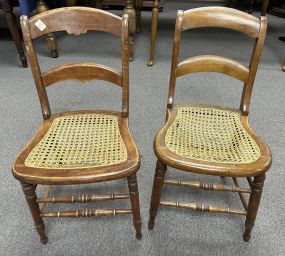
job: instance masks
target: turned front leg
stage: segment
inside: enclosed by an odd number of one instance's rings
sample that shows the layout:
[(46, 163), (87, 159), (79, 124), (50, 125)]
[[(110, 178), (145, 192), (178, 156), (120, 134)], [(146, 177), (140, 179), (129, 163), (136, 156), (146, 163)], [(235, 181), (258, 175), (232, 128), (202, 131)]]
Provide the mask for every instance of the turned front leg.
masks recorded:
[(256, 176), (253, 181), (252, 186), (252, 191), (249, 200), (247, 214), (245, 224), (245, 231), (243, 237), (244, 241), (249, 241), (249, 240), (251, 236), (251, 232), (253, 228), (255, 221), (259, 205), (261, 198), (264, 182), (265, 178), (265, 174), (261, 174), (260, 176)]
[(124, 9), (124, 14), (128, 14), (129, 16), (129, 61), (133, 61), (134, 59), (134, 37), (136, 29), (136, 15), (134, 7), (133, 0), (126, 0), (126, 5)]
[[(51, 52), (53, 58), (57, 58), (58, 56), (57, 45), (56, 40), (53, 34), (54, 33), (48, 33), (47, 36), (46, 41), (48, 48)], [(49, 10), (49, 7), (47, 5), (44, 1), (45, 0), (39, 0), (37, 3), (37, 13), (41, 13)]]
[(21, 62), (23, 66), (23, 67), (27, 67), (27, 61), (23, 48), (22, 41), (17, 24), (17, 21), (15, 16), (13, 12), (13, 9), (9, 3), (9, 1), (8, 0), (6, 1), (2, 1), (1, 3), (1, 7), (5, 13), (6, 20), (12, 37), (15, 43), (19, 56)]
[(153, 229), (155, 223), (155, 219), (157, 214), (161, 196), (162, 192), (163, 185), (166, 169), (166, 165), (165, 165), (158, 160), (157, 161), (155, 173), (153, 184), (151, 200), (150, 208), (149, 212), (150, 216), (149, 218), (148, 227), (149, 229)]
[(40, 241), (44, 244), (48, 243), (48, 239), (46, 235), (45, 234), (45, 226), (42, 218), (40, 214), (41, 214), (38, 203), (36, 202), (37, 198), (35, 191), (36, 189), (36, 185), (24, 183), (21, 183), (23, 192), (24, 192), (26, 200), (30, 209), (31, 214), (34, 221), (35, 226), (38, 233), (40, 237)]
[(131, 175), (133, 176), (128, 177), (128, 185), (130, 197), (130, 199), (133, 215), (133, 221), (136, 232), (136, 237), (137, 239), (141, 239), (142, 238), (141, 227), (141, 219), (140, 212), (139, 197), (137, 181), (136, 174)]

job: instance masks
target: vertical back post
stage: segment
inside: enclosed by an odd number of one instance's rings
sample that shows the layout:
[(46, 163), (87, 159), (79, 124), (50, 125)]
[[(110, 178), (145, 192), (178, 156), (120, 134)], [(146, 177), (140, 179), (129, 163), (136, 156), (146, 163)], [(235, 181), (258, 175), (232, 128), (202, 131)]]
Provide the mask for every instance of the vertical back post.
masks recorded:
[(261, 17), (260, 18), (260, 28), (258, 37), (256, 38), (253, 50), (251, 57), (249, 68), (249, 76), (248, 80), (244, 85), (241, 101), (240, 110), (243, 116), (244, 115), (248, 115), (249, 113), (249, 108), (250, 102), (253, 86), (255, 80), (257, 69), (260, 59), (264, 44), (266, 34), (267, 26), (267, 18), (263, 16)]
[(122, 54), (122, 117), (128, 117), (129, 111), (129, 63), (128, 59), (129, 53), (128, 54), (129, 46), (129, 31), (128, 33), (129, 15), (125, 13), (122, 17), (122, 34), (121, 38)]
[(176, 71), (178, 60), (180, 46), (180, 42), (182, 27), (183, 16), (184, 12), (180, 10), (179, 10), (177, 14), (176, 20), (176, 24), (175, 29), (173, 46), (172, 55), (172, 60), (170, 78), (169, 90), (167, 107), (169, 109), (171, 109), (173, 105), (175, 89), (176, 79)]
[(22, 29), (25, 46), (29, 58), (28, 58), (30, 63), (33, 76), (36, 85), (38, 96), (39, 96), (42, 113), (44, 119), (48, 119), (50, 117), (51, 113), (48, 99), (45, 86), (44, 85), (42, 79), (41, 72), (35, 52), (31, 37), (30, 28), (28, 18), (27, 16), (21, 16), (21, 29)]

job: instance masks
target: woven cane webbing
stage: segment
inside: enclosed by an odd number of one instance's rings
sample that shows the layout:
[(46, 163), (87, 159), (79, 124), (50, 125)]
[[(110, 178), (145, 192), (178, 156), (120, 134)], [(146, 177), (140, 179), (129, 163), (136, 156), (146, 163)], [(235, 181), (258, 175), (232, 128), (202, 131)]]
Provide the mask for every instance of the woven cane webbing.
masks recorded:
[(220, 109), (200, 107), (178, 107), (178, 112), (175, 120), (168, 130), (166, 136), (166, 145), (169, 150), (179, 156), (197, 160), (207, 161), (221, 163), (229, 163), (236, 164), (251, 163), (257, 160), (260, 156), (260, 150), (257, 144), (244, 128), (241, 123), (239, 113)]
[(118, 117), (109, 115), (99, 114), (77, 114), (56, 118), (53, 122), (47, 133), (26, 158), (25, 165), (30, 167), (58, 169), (75, 168), (81, 168), (105, 166), (120, 163), (127, 160), (127, 153), (126, 148), (120, 134), (118, 123)]

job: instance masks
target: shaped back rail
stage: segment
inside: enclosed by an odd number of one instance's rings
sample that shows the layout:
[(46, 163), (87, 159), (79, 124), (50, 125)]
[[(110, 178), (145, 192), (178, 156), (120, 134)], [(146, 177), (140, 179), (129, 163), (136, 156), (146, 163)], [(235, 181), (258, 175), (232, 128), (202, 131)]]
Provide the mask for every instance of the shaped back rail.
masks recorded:
[[(248, 115), (251, 95), (258, 65), (262, 51), (266, 34), (267, 24), (266, 17), (257, 18), (253, 16), (234, 9), (223, 7), (203, 7), (184, 11), (178, 11), (175, 30), (172, 55), (172, 60), (169, 91), (168, 102), (168, 108), (172, 108), (174, 98), (176, 78), (190, 73), (203, 72), (218, 72), (235, 78), (243, 82), (244, 86), (240, 106), (241, 115)], [(178, 62), (181, 35), (182, 31), (195, 28), (200, 28), (202, 27), (215, 27), (231, 29), (245, 34), (255, 39), (254, 45), (249, 65), (248, 67), (233, 59), (212, 55), (202, 55), (188, 58), (180, 62)]]
[[(122, 88), (122, 117), (128, 117), (129, 105), (129, 75), (128, 52), (128, 15), (125, 15), (121, 18), (108, 12), (92, 8), (80, 7), (66, 7), (44, 12), (29, 19), (25, 16), (21, 16), (21, 25), (25, 44), (33, 76), (39, 97), (44, 119), (48, 119), (51, 114), (46, 88), (50, 85), (65, 80), (77, 80), (83, 82), (95, 79), (102, 80), (118, 85)], [(70, 34), (78, 35), (86, 32), (89, 30), (103, 31), (112, 34), (121, 38), (122, 64), (122, 68), (121, 72), (109, 67), (103, 65), (92, 63), (79, 63), (65, 64), (54, 68), (42, 74), (38, 61), (32, 40), (47, 33), (59, 31), (65, 31)]]

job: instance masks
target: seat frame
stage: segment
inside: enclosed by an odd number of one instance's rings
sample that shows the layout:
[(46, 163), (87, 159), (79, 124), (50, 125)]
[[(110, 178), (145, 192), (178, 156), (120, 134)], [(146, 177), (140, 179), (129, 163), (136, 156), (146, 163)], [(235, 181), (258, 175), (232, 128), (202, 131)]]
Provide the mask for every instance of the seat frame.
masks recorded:
[[(262, 192), (266, 171), (271, 167), (271, 154), (269, 149), (262, 139), (258, 137), (250, 127), (248, 119), (250, 100), (257, 69), (264, 43), (267, 25), (267, 21), (265, 17), (257, 18), (248, 14), (230, 8), (220, 7), (204, 7), (183, 11), (178, 11), (173, 44), (172, 59), (169, 90), (167, 106), (167, 116), (165, 125), (158, 133), (155, 138), (154, 145), (154, 151), (158, 159), (155, 172), (150, 208), (150, 216), (148, 225), (149, 229), (153, 229), (156, 216), (158, 211), (159, 205), (183, 208), (199, 211), (205, 211), (217, 213), (229, 213), (246, 216), (245, 229), (243, 237), (245, 242), (250, 239), (251, 233), (255, 220)], [(197, 72), (217, 72), (238, 79), (244, 83), (243, 91), (241, 99), (240, 109), (231, 109), (219, 106), (203, 105), (182, 105), (184, 106), (207, 107), (231, 111), (240, 113), (240, 121), (244, 128), (257, 144), (261, 153), (259, 159), (252, 163), (240, 164), (234, 164), (196, 160), (179, 156), (169, 150), (165, 144), (165, 139), (167, 131), (176, 118), (176, 110), (180, 105), (174, 105), (174, 98), (176, 78), (185, 75)], [(239, 31), (255, 39), (254, 47), (250, 61), (249, 67), (231, 59), (218, 56), (206, 55), (197, 56), (178, 62), (181, 32), (196, 27), (219, 27)], [(183, 186), (198, 189), (217, 191), (238, 192), (245, 210), (225, 208), (217, 206), (191, 203), (184, 203), (169, 201), (160, 201), (162, 190), (164, 184)], [(168, 166), (184, 171), (215, 176), (232, 177), (235, 186), (227, 186), (217, 183), (208, 183), (196, 181), (164, 180), (167, 167)], [(249, 188), (240, 187), (237, 177), (245, 177), (249, 184)], [(244, 193), (249, 194), (249, 200), (247, 201)]]
[[(38, 233), (42, 243), (47, 243), (48, 239), (45, 232), (43, 217), (77, 217), (110, 216), (125, 214), (133, 214), (133, 220), (137, 238), (141, 239), (141, 223), (138, 188), (136, 174), (140, 166), (140, 157), (128, 127), (129, 103), (129, 74), (128, 51), (129, 47), (128, 40), (128, 16), (124, 14), (122, 18), (101, 10), (83, 7), (68, 7), (51, 10), (34, 16), (29, 19), (25, 16), (21, 16), (21, 25), (25, 44), (33, 76), (39, 97), (44, 121), (35, 137), (30, 141), (19, 155), (13, 165), (12, 172), (15, 178), (20, 181)], [(121, 137), (127, 151), (127, 160), (123, 162), (106, 166), (58, 169), (29, 167), (25, 165), (25, 160), (29, 154), (48, 131), (55, 118), (88, 113), (93, 113), (116, 116)], [(68, 34), (79, 35), (85, 33), (90, 30), (104, 31), (121, 38), (122, 64), (122, 70), (120, 71), (98, 64), (86, 63), (65, 64), (42, 73), (37, 59), (32, 40), (46, 34), (65, 30)], [(85, 82), (93, 79), (106, 81), (120, 87), (122, 91), (122, 112), (103, 110), (81, 111), (51, 114), (46, 88), (51, 85), (64, 80), (74, 80)], [(64, 185), (94, 183), (114, 180), (127, 178), (129, 193), (123, 194), (101, 194), (70, 196), (60, 196), (50, 197), (51, 185)], [(47, 203), (72, 203), (77, 202), (82, 203), (95, 202), (119, 199), (130, 199), (131, 209), (100, 209), (74, 210), (50, 212), (44, 212), (44, 208)], [(49, 185), (46, 193), (42, 198), (37, 198), (36, 189), (38, 184)]]

